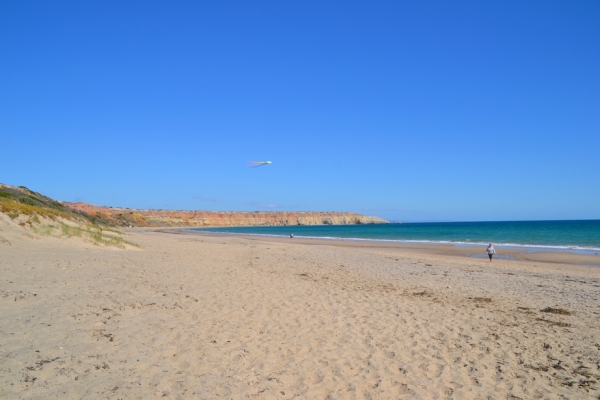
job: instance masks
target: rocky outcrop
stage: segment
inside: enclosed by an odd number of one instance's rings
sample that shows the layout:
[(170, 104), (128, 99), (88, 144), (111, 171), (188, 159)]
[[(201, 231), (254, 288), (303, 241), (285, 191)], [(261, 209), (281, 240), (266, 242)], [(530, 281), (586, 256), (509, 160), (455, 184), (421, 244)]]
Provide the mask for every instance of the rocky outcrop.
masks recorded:
[(223, 226), (282, 226), (305, 225), (340, 225), (363, 224), (385, 224), (389, 222), (380, 218), (345, 212), (230, 212), (196, 211), (152, 210), (138, 210), (97, 206), (84, 203), (73, 203), (63, 202), (67, 207), (84, 212), (94, 216), (110, 220), (122, 226), (151, 227), (200, 227)]

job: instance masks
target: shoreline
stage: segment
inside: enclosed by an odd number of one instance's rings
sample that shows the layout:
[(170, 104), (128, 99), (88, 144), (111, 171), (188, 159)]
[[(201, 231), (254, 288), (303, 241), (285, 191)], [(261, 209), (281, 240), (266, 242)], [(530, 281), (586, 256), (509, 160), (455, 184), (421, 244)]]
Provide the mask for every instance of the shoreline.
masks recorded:
[[(295, 243), (309, 245), (328, 245), (338, 247), (345, 247), (385, 249), (428, 255), (445, 256), (487, 260), (485, 249), (482, 245), (473, 245), (446, 243), (406, 242), (391, 240), (306, 237), (296, 236), (292, 239), (283, 236), (256, 234), (245, 234), (218, 232), (205, 232), (180, 227), (176, 228), (150, 228), (158, 232), (172, 233), (176, 231), (182, 234), (209, 236), (220, 236), (241, 238), (271, 242), (285, 243), (291, 240)], [(493, 260), (541, 262), (576, 265), (596, 268), (600, 267), (600, 254), (584, 254), (579, 250), (546, 248), (542, 247), (520, 248), (516, 246), (495, 245), (494, 245), (499, 253)]]
[[(490, 242), (497, 246), (519, 250), (524, 249), (532, 252), (539, 251), (565, 251), (579, 254), (600, 255), (600, 242), (592, 244), (554, 243), (539, 243), (523, 241), (503, 241), (498, 238), (479, 240), (463, 239), (463, 241), (450, 239), (422, 239), (385, 237), (361, 236), (359, 232), (357, 236), (345, 236), (334, 233), (329, 235), (307, 234), (301, 232), (294, 237), (310, 239), (365, 241), (417, 244), (446, 244), (458, 246), (487, 246)], [(179, 226), (174, 228), (187, 229), (193, 231), (203, 231), (211, 233), (230, 234), (244, 236), (249, 235), (256, 236), (279, 237), (288, 237), (290, 232), (295, 227), (291, 226), (285, 226), (290, 229), (285, 232), (281, 232), (275, 231), (268, 233), (268, 230), (264, 232), (252, 231), (243, 232), (244, 228), (257, 229), (259, 230), (271, 228), (283, 228), (284, 226), (208, 226), (203, 227), (191, 226)], [(300, 230), (307, 228), (316, 228), (319, 226), (298, 226)], [(345, 228), (352, 226), (346, 225), (339, 226)], [(223, 229), (221, 232), (214, 230)], [(238, 229), (243, 229), (237, 233)]]

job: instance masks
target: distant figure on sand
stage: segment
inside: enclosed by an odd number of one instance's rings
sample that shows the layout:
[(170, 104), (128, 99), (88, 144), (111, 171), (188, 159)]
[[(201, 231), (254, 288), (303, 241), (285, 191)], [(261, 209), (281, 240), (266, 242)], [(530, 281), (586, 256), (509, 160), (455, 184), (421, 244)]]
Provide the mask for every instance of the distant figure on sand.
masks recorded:
[(492, 262), (492, 258), (495, 253), (495, 249), (491, 243), (490, 243), (486, 250), (487, 253), (489, 257), (490, 261), (491, 262)]
[(293, 233), (290, 233), (290, 238), (293, 238), (294, 237)]

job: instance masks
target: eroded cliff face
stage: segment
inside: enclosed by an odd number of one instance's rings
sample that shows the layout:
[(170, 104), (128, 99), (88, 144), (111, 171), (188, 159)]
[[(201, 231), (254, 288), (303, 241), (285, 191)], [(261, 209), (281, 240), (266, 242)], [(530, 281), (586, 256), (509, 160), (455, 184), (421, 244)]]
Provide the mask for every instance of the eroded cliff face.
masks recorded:
[(73, 203), (63, 202), (68, 207), (111, 220), (122, 226), (149, 227), (200, 227), (223, 226), (280, 226), (303, 225), (339, 225), (362, 224), (385, 224), (389, 222), (379, 218), (354, 213), (338, 212), (227, 212), (193, 211), (153, 210), (141, 210), (105, 207), (92, 205), (84, 203)]

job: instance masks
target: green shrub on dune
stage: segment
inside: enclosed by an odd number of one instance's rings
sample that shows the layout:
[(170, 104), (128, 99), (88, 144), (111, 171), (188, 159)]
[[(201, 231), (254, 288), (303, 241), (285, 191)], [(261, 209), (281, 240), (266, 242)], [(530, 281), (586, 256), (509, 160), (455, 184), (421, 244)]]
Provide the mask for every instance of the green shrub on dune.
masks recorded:
[[(32, 228), (37, 234), (69, 238), (78, 237), (88, 240), (97, 245), (113, 246), (123, 248), (127, 245), (138, 247), (139, 245), (125, 240), (117, 235), (123, 234), (114, 228), (115, 223), (99, 216), (94, 216), (81, 211), (72, 209), (55, 200), (22, 186), (17, 187), (0, 184), (0, 212), (6, 214), (10, 219), (16, 220), (23, 215), (19, 222), (19, 226)], [(49, 224), (43, 224), (40, 218), (53, 221)], [(106, 232), (113, 233), (110, 235)]]

